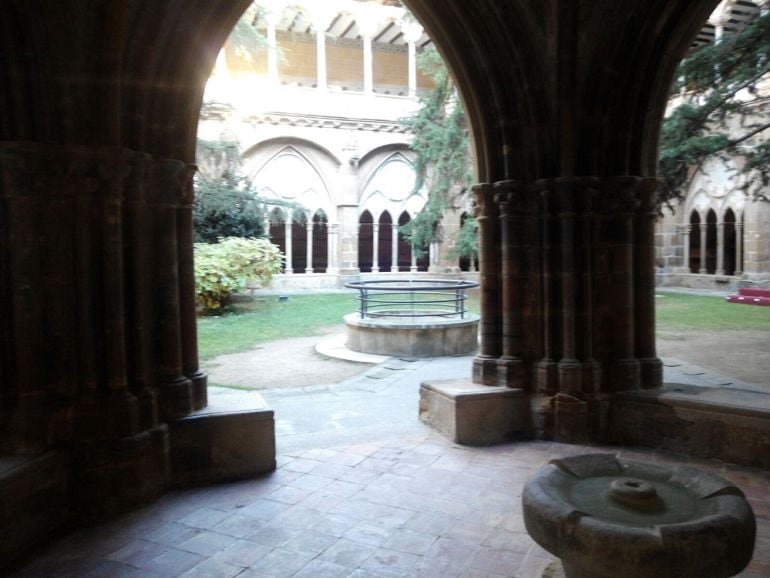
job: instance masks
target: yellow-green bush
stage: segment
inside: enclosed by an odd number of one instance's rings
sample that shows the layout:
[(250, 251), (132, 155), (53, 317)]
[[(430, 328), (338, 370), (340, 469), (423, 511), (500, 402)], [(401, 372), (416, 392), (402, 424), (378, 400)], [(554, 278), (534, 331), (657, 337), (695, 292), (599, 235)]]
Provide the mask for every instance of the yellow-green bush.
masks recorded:
[(273, 274), (281, 272), (283, 257), (278, 247), (265, 239), (226, 237), (213, 244), (203, 243), (195, 243), (195, 265), (196, 291), (198, 302), (205, 311), (213, 311), (221, 309), (228, 301), (233, 293), (245, 290), (249, 284), (265, 285), (269, 283)]

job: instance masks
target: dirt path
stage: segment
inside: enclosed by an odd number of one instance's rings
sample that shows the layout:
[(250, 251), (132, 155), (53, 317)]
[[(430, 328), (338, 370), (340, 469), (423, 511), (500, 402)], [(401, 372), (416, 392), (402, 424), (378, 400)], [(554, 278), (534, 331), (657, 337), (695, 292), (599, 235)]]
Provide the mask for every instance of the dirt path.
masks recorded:
[(659, 331), (657, 335), (657, 348), (659, 357), (674, 357), (734, 378), (770, 389), (770, 331), (740, 331), (701, 332), (693, 331)]
[(329, 358), (315, 352), (315, 345), (326, 336), (344, 332), (344, 325), (324, 328), (320, 335), (286, 339), (261, 344), (250, 350), (244, 352), (219, 356), (204, 363), (204, 370), (208, 375), (210, 385), (225, 385), (261, 389), (288, 388), (324, 384), (338, 383), (368, 369), (372, 365)]
[[(258, 389), (266, 389), (300, 387), (341, 382), (368, 369), (370, 365), (325, 357), (315, 352), (315, 345), (325, 336), (344, 332), (344, 325), (324, 328), (320, 335), (280, 340), (262, 344), (245, 352), (220, 356), (203, 364), (211, 384), (226, 385)], [(676, 358), (746, 382), (770, 388), (770, 332), (756, 331), (724, 331), (712, 333), (676, 331), (658, 331), (658, 356)]]

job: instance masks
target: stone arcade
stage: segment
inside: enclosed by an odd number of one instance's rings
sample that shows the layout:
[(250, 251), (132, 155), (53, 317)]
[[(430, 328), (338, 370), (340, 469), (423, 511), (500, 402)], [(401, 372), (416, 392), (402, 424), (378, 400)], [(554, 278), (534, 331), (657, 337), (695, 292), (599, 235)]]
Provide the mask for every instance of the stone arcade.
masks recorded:
[[(98, 518), (157, 497), (174, 484), (191, 478), (212, 480), (260, 469), (255, 461), (237, 473), (218, 461), (217, 431), (210, 414), (226, 421), (228, 412), (195, 414), (207, 405), (205, 376), (198, 371), (192, 267), (191, 188), (197, 123), (204, 86), (219, 49), (250, 0), (138, 0), (131, 2), (88, 2), (81, 0), (8, 0), (0, 14), (2, 92), (0, 218), (0, 419), (2, 556), (6, 559), (71, 519)], [(652, 443), (770, 466), (770, 452), (760, 436), (768, 421), (758, 414), (739, 431), (745, 454), (733, 452), (730, 416), (708, 407), (683, 418), (640, 390), (660, 388), (662, 375), (654, 338), (654, 193), (657, 137), (674, 69), (717, 0), (409, 0), (408, 4), (447, 59), (463, 95), (473, 130), (480, 182), (475, 188), (481, 223), (482, 344), (474, 366), (475, 386), (514, 388), (533, 404), (533, 426), (528, 432), (562, 439)], [(704, 446), (690, 430), (720, 420), (722, 445)], [(186, 449), (212, 460), (190, 473)], [(268, 428), (253, 443), (272, 445), (272, 431)], [(658, 428), (644, 420), (654, 414)]]

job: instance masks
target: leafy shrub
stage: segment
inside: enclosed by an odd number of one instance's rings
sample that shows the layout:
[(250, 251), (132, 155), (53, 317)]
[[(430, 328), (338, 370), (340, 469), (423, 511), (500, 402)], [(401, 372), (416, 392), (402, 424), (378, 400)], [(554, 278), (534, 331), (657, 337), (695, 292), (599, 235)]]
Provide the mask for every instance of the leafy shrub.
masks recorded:
[(250, 282), (263, 286), (269, 283), (273, 275), (282, 270), (283, 257), (278, 247), (264, 239), (228, 237), (219, 239), (219, 243), (195, 243), (195, 262), (196, 292), (199, 305), (207, 312), (217, 311), (226, 305), (233, 293), (245, 290)]

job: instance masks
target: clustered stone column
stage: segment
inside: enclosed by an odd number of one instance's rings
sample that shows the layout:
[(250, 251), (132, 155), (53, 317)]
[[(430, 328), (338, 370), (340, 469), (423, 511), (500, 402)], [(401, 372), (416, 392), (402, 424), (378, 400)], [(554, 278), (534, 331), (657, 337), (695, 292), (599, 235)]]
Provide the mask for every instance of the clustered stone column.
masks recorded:
[(565, 177), (527, 182), (509, 180), (473, 186), (480, 239), (481, 310), (480, 349), (474, 363), (473, 378), (476, 383), (519, 388), (550, 400), (541, 410), (542, 427), (547, 430), (569, 427), (564, 438), (585, 439), (598, 436), (603, 411), (598, 400), (613, 392), (660, 386), (662, 381), (662, 364), (656, 355), (654, 332), (654, 251), (655, 191), (657, 179), (621, 175), (617, 177)]
[(206, 405), (206, 378), (198, 368), (192, 252), (192, 167), (179, 161), (158, 159), (125, 149), (69, 147), (31, 143), (0, 144), (0, 250), (3, 254), (0, 284), (2, 331), (0, 422), (8, 426), (3, 451), (21, 454), (38, 452), (59, 444), (73, 447), (75, 495), (83, 495), (78, 509), (105, 508), (88, 490), (113, 485), (117, 479), (142, 480), (141, 487), (132, 488), (128, 500), (161, 492), (167, 484), (168, 434), (163, 421), (183, 416)]

